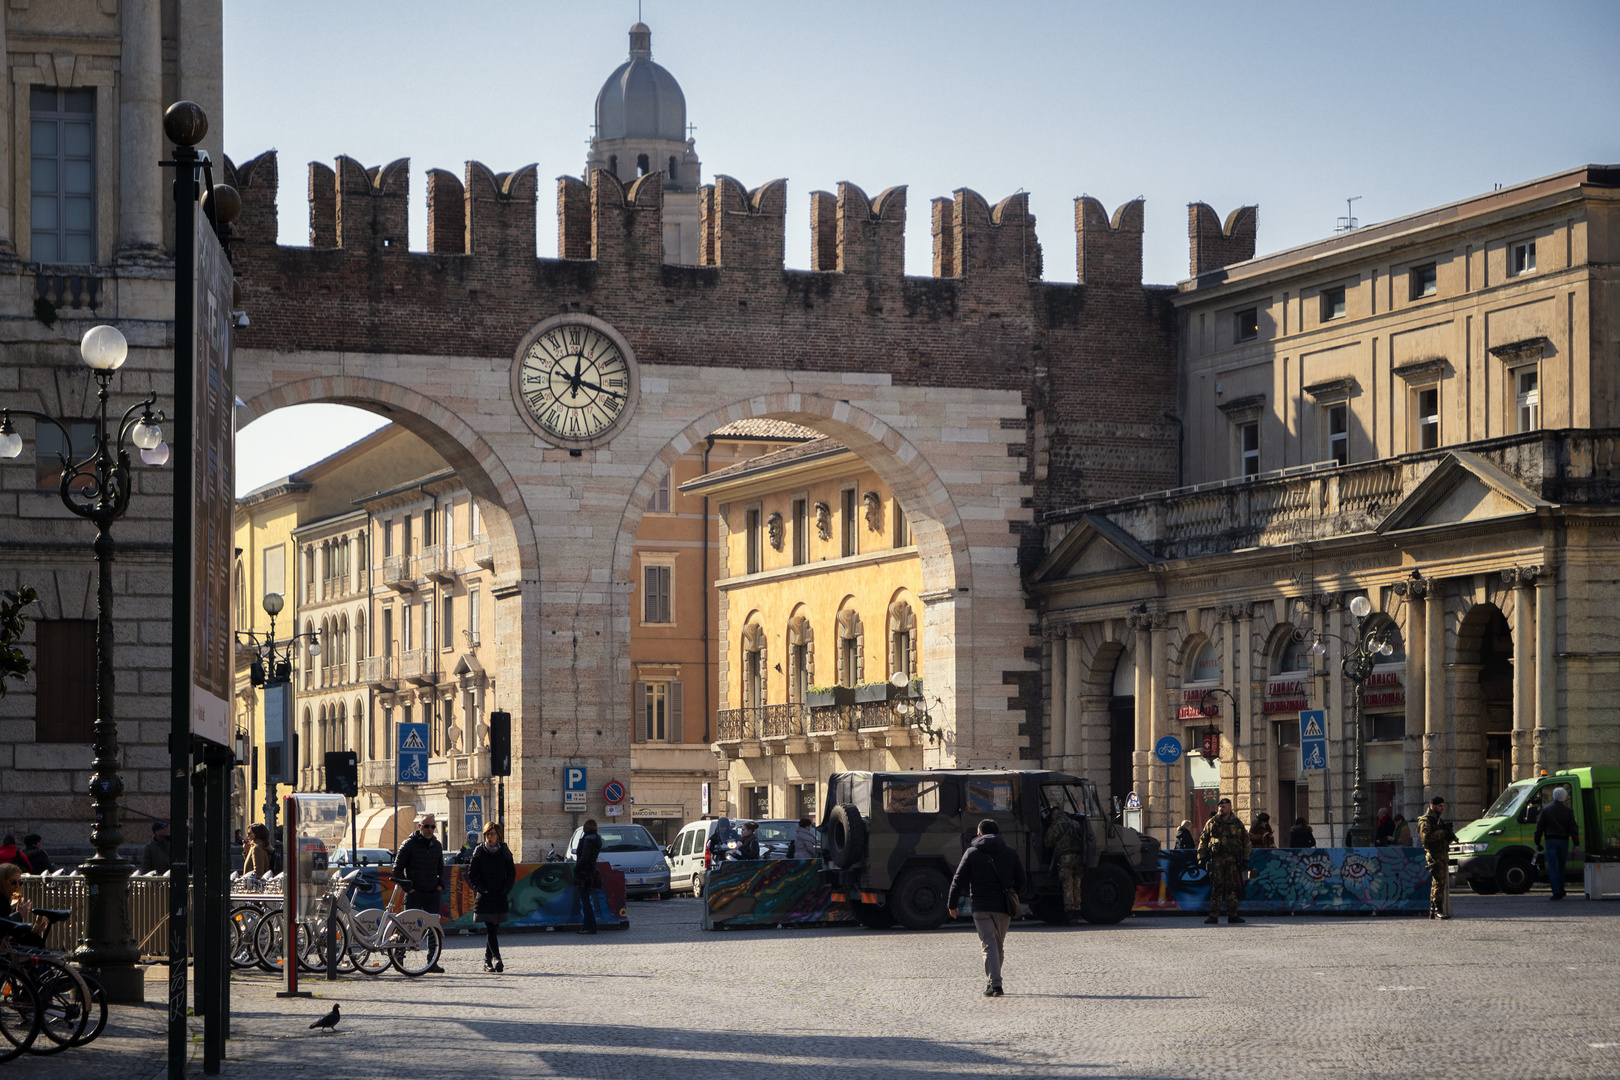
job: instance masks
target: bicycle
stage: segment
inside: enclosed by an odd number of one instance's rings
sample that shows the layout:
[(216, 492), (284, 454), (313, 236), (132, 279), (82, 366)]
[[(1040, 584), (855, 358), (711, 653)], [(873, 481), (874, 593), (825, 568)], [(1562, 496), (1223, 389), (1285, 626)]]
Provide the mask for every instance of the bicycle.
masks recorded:
[[(90, 1042), (104, 1031), (107, 1019), (106, 993), (97, 981), (68, 964), (63, 955), (45, 947), (43, 935), (51, 927), (72, 917), (66, 909), (34, 909), (35, 923), (0, 919), (0, 962), (4, 962), (8, 996), (17, 992), (9, 988), (18, 981), (30, 983), (36, 997), (33, 1007), (39, 1033), (47, 1038), (42, 1046), (35, 1037), (12, 1038), (21, 1023), (20, 1014), (16, 1024), (0, 1024), (0, 1033), (16, 1049), (22, 1040), (28, 1043), (17, 1051), (48, 1055)], [(7, 1021), (15, 1009), (9, 996), (5, 1007)], [(35, 926), (43, 921), (43, 933)]]
[(396, 884), (386, 907), (354, 911), (352, 894), (358, 889), (359, 870), (333, 878), (333, 889), (322, 900), (325, 919), (336, 920), (340, 938), (347, 941), (347, 948), (339, 952), (339, 971), (356, 970), (371, 976), (380, 975), (390, 964), (407, 977), (420, 977), (436, 965), (442, 952), (443, 935), (438, 916), (419, 909), (406, 909), (396, 913), (389, 910), (400, 891)]

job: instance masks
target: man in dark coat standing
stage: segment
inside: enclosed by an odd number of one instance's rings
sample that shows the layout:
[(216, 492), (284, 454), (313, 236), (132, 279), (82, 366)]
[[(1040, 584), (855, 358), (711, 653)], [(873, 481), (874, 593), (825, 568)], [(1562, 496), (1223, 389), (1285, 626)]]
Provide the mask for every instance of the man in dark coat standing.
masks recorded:
[(1569, 793), (1565, 788), (1555, 787), (1552, 791), (1552, 801), (1546, 805), (1537, 820), (1534, 836), (1535, 847), (1540, 851), (1545, 840), (1546, 863), (1554, 901), (1562, 900), (1566, 894), (1565, 885), (1566, 865), (1572, 845), (1579, 847), (1579, 827), (1568, 801)]
[(1017, 854), (999, 835), (999, 825), (994, 819), (984, 819), (979, 824), (977, 837), (968, 846), (953, 877), (948, 897), (949, 915), (957, 918), (960, 897), (966, 893), (971, 897), (974, 922), (981, 944), (987, 981), (984, 997), (1003, 996), (1002, 967), (1005, 940), (1011, 919), (1020, 912), (1013, 909), (1014, 897), (1026, 889), (1025, 873)]
[(156, 820), (152, 824), (152, 841), (144, 847), (141, 860), (141, 871), (149, 873), (165, 873), (170, 871), (172, 864), (169, 842), (170, 834), (168, 823)]
[(486, 952), (484, 966), (486, 970), (499, 973), (504, 971), (498, 940), (497, 927), (507, 919), (509, 912), (509, 892), (515, 880), (515, 866), (512, 854), (502, 841), (502, 830), (499, 824), (491, 822), (484, 826), (483, 842), (473, 851), (466, 878), (475, 895), (475, 917), (486, 926)]
[(603, 846), (595, 819), (586, 819), (583, 824), (583, 834), (576, 850), (574, 879), (576, 898), (576, 908), (582, 910), (582, 924), (581, 934), (596, 934), (597, 930), (592, 893), (601, 883), (596, 865)]
[[(443, 873), (443, 847), (435, 835), (437, 827), (435, 816), (431, 813), (425, 815), (419, 823), (418, 828), (399, 848), (393, 868), (393, 878), (396, 884), (403, 884), (407, 887), (406, 906), (423, 910), (436, 917), (441, 917), (440, 899)], [(428, 970), (442, 972), (442, 968), (436, 963)]]

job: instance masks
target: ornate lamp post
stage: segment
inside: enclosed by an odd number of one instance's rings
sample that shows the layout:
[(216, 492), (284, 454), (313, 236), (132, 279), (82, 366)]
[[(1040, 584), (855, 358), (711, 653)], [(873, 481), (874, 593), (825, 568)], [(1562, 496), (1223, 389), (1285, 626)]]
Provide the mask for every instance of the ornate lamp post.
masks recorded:
[[(291, 682), (294, 654), (299, 641), (308, 637), (307, 653), (311, 656), (319, 656), (321, 649), (318, 630), (292, 634), (279, 644), (275, 632), (275, 618), (284, 608), (284, 599), (280, 594), (268, 593), (262, 598), (262, 608), (270, 617), (269, 628), (262, 635), (253, 631), (236, 631), (235, 638), (238, 649), (253, 652), (254, 658), (250, 666), (250, 684), (255, 688), (286, 685)], [(265, 761), (266, 786), (265, 825), (273, 827), (276, 801), (275, 784), (269, 781), (269, 762)], [(269, 716), (265, 720), (268, 732)]]
[[(933, 726), (932, 717), (925, 698), (919, 692), (914, 702), (903, 698), (895, 702), (893, 707), (896, 714), (928, 737), (931, 743), (941, 742), (945, 734), (944, 729)], [(909, 689), (911, 682), (910, 678), (905, 672), (896, 672), (891, 676), (890, 683), (897, 689)]]
[(118, 801), (125, 788), (118, 766), (119, 747), (114, 709), (112, 568), (114, 548), (110, 527), (127, 509), (134, 481), (128, 447), (133, 443), (146, 464), (163, 465), (170, 455), (160, 427), (165, 414), (153, 411), (155, 392), (134, 405), (109, 429), (109, 382), (127, 357), (127, 341), (115, 327), (105, 325), (92, 327), (81, 339), (80, 354), (99, 386), (93, 448), (83, 459), (76, 459), (69, 425), (54, 417), (32, 410), (0, 409), (0, 458), (14, 459), (21, 453), (23, 441), (12, 422), (18, 416), (55, 426), (62, 439), (59, 495), (69, 511), (92, 522), (98, 530), (94, 545), (98, 568), (96, 707), (92, 745), (94, 754), (89, 789), (95, 807), (90, 839), (97, 852), (80, 868), (89, 893), (84, 934), (73, 955), (77, 964), (96, 971), (112, 1001), (143, 1000), (144, 976), (134, 967), (139, 955), (132, 931), (128, 883), (135, 866), (118, 854), (123, 838)]
[(1324, 638), (1339, 640), (1346, 650), (1341, 662), (1341, 671), (1354, 685), (1352, 704), (1355, 741), (1354, 782), (1351, 823), (1346, 832), (1346, 847), (1372, 846), (1373, 831), (1369, 822), (1366, 760), (1367, 746), (1364, 711), (1364, 685), (1378, 659), (1392, 654), (1398, 629), (1392, 620), (1370, 628), (1371, 604), (1365, 596), (1358, 595), (1350, 601), (1349, 609), (1356, 622), (1354, 638), (1347, 639), (1331, 634), (1321, 634), (1303, 627), (1294, 631), (1292, 637), (1297, 641), (1312, 640), (1312, 652), (1321, 656), (1325, 651)]

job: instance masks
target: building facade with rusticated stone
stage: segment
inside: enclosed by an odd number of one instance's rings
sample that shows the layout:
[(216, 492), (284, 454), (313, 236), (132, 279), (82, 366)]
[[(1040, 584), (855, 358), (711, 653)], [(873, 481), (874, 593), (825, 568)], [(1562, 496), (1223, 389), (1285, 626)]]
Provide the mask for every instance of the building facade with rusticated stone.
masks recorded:
[[(1184, 486), (1158, 493), (1081, 503), (1044, 515), (1047, 555), (1029, 583), (1043, 610), (1048, 763), (1110, 779), (1115, 797), (1137, 792), (1161, 837), (1182, 818), (1202, 819), (1220, 793), (1233, 796), (1245, 817), (1269, 811), (1280, 837), (1296, 815), (1341, 839), (1355, 777), (1355, 687), (1341, 663), (1358, 634), (1395, 627), (1362, 686), (1369, 816), (1388, 806), (1412, 819), (1432, 793), (1447, 796), (1459, 821), (1475, 817), (1509, 782), (1561, 767), (1620, 764), (1620, 660), (1614, 650), (1620, 550), (1620, 395), (1620, 168), (1589, 165), (1262, 258), (1237, 246), (1207, 207), (1191, 208), (1194, 263), (1177, 296)], [(1327, 770), (1305, 768), (1298, 714), (1326, 710)], [(1211, 730), (1219, 739), (1213, 762), (1193, 752), (1168, 770), (1151, 751), (1168, 734), (1193, 751)], [(1349, 611), (1358, 596), (1371, 604), (1365, 624)]]

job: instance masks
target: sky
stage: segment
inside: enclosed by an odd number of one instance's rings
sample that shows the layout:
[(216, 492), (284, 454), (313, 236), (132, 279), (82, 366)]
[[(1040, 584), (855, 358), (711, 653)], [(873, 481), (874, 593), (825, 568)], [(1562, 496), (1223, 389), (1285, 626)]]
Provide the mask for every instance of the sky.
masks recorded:
[[(1223, 217), (1239, 205), (1258, 204), (1261, 254), (1330, 235), (1350, 196), (1363, 226), (1590, 162), (1620, 163), (1620, 2), (1236, 3), (830, 0), (793, 5), (729, 0), (643, 0), (654, 56), (682, 85), (706, 182), (722, 172), (753, 188), (779, 176), (788, 179), (787, 266), (809, 267), (808, 193), (851, 181), (870, 194), (908, 184), (907, 273), (931, 273), (930, 200), (969, 186), (991, 202), (1027, 190), (1052, 281), (1075, 281), (1073, 199), (1088, 193), (1112, 210), (1137, 196), (1146, 198), (1145, 281), (1170, 284), (1187, 276), (1186, 204), (1204, 200)], [(410, 247), (425, 250), (425, 171), (480, 160), (498, 173), (536, 162), (542, 179), (537, 254), (556, 256), (550, 177), (582, 173), (597, 92), (626, 54), (637, 1), (225, 0), (225, 152), (238, 163), (271, 149), (279, 151), (281, 244), (307, 244), (306, 163), (346, 154), (369, 166), (411, 159)], [(381, 423), (338, 406), (304, 406), (272, 413), (239, 435), (240, 492), (321, 459)]]

